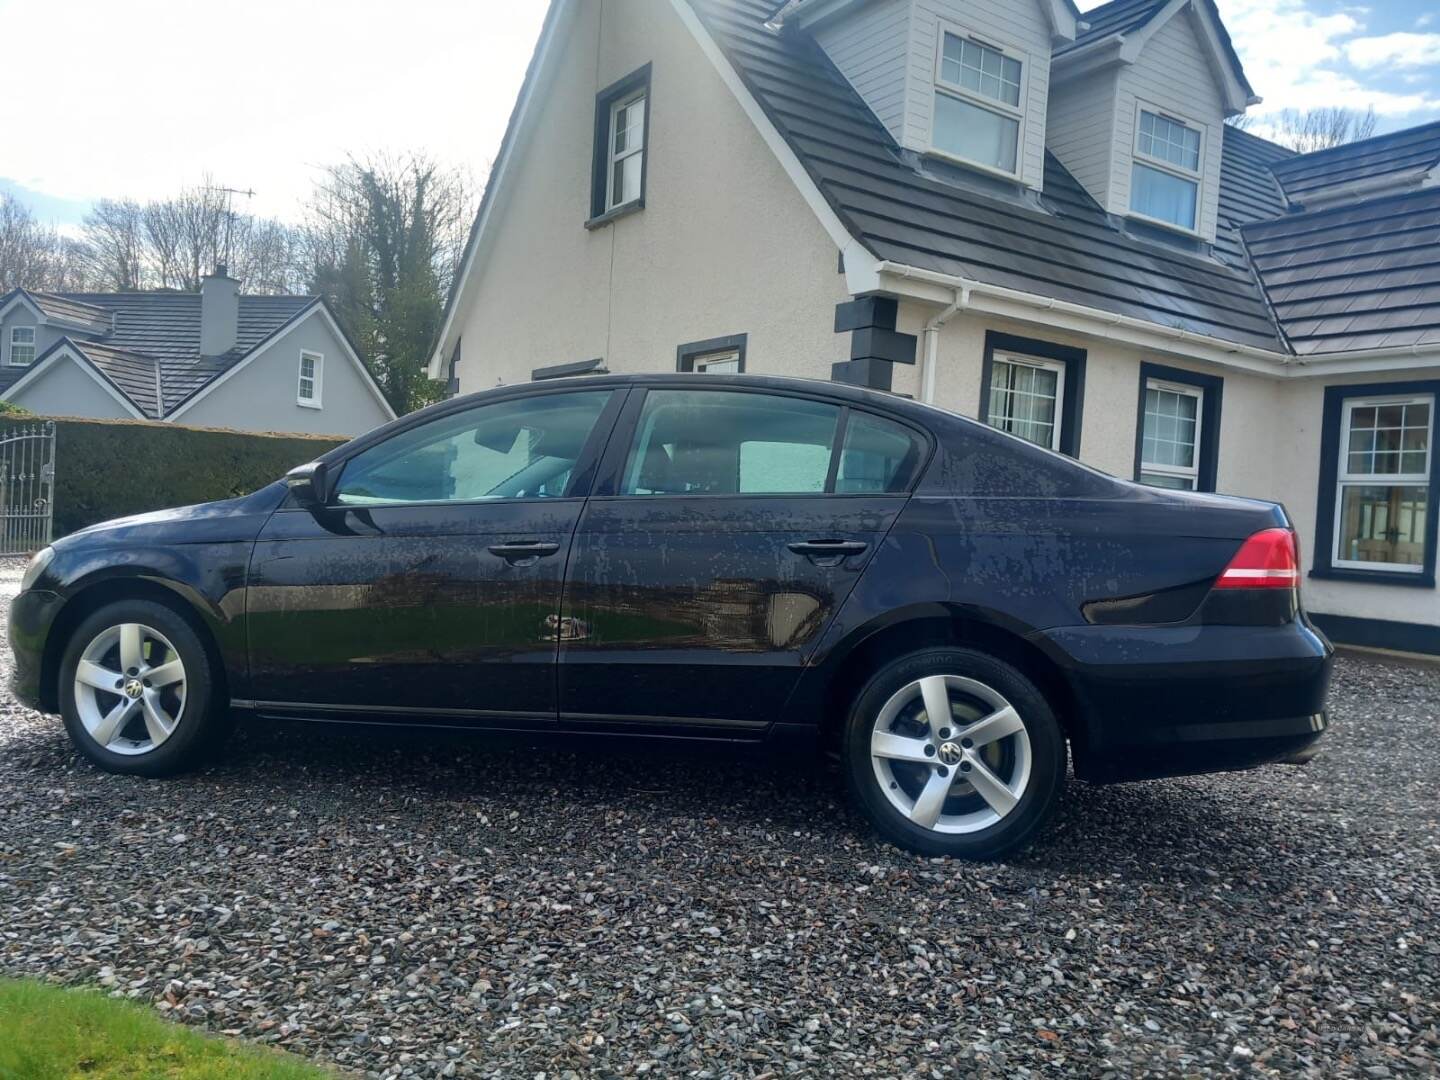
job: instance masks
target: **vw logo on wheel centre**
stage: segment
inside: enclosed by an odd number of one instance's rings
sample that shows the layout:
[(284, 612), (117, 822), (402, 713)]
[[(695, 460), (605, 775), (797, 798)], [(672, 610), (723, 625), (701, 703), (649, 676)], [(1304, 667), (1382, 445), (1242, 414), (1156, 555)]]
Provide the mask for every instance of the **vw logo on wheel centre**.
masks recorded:
[(963, 754), (960, 746), (953, 742), (946, 742), (939, 748), (939, 757), (942, 763), (952, 766), (957, 764), (961, 761)]

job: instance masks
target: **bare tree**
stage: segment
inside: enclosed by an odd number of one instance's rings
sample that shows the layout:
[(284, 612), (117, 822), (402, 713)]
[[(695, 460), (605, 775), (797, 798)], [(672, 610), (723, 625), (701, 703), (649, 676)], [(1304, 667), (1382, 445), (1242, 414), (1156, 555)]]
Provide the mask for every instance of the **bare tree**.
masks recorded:
[(102, 200), (95, 203), (83, 224), (85, 258), (95, 282), (103, 289), (119, 291), (133, 291), (141, 288), (143, 269), (143, 211), (140, 205), (132, 200)]
[(1371, 138), (1375, 133), (1378, 120), (1373, 107), (1365, 111), (1336, 106), (1313, 108), (1305, 111), (1289, 109), (1280, 112), (1271, 124), (1267, 124), (1262, 116), (1261, 124), (1272, 128), (1272, 139), (1300, 153), (1308, 153)]
[(92, 284), (82, 245), (39, 223), (25, 205), (8, 193), (0, 193), (0, 293), (19, 287), (40, 291), (77, 291), (89, 288)]
[(434, 398), (438, 388), (425, 378), (424, 365), (462, 255), (475, 204), (474, 187), (465, 173), (444, 168), (422, 153), (351, 161), (329, 168), (308, 208), (303, 241), (313, 290), (326, 298), (370, 362), (391, 404), (402, 413)]

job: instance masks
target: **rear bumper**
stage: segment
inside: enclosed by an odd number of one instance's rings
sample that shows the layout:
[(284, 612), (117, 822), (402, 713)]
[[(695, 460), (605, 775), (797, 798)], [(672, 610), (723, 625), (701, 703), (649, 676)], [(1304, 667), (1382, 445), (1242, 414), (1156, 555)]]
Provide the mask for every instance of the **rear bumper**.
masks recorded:
[(10, 605), (8, 631), (14, 662), (10, 683), (13, 696), (26, 707), (52, 711), (57, 705), (42, 694), (43, 664), (45, 648), (49, 633), (62, 604), (61, 596), (39, 589), (19, 594)]
[(1066, 670), (1078, 711), (1074, 744), (1076, 772), (1085, 780), (1109, 782), (1239, 770), (1269, 763), (1309, 761), (1328, 725), (1326, 702), (1333, 658), (1331, 643), (1302, 619), (1279, 627), (1198, 626), (1133, 628), (1088, 626), (1053, 630), (1036, 638)]

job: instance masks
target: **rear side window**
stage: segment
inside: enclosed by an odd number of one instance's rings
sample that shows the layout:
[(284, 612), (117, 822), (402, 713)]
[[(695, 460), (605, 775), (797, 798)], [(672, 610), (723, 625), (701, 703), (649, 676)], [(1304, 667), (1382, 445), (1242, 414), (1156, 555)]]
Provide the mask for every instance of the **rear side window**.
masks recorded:
[(655, 390), (647, 393), (620, 493), (628, 495), (686, 495), (817, 494), (825, 492), (841, 409), (837, 406), (785, 396), (725, 391)]
[(361, 506), (413, 503), (557, 497), (565, 493), (574, 467), (610, 395), (610, 390), (546, 395), (485, 405), (446, 416), (406, 431), (361, 452), (345, 465), (334, 499), (342, 505)]
[(901, 424), (865, 413), (852, 412), (849, 417), (834, 490), (840, 494), (879, 494), (903, 492), (909, 488), (923, 455), (925, 444), (918, 434)]

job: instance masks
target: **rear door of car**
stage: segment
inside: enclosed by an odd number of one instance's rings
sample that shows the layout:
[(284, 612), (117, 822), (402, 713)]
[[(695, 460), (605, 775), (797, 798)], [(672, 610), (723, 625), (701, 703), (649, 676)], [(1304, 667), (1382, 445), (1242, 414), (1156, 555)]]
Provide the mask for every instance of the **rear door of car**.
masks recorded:
[(553, 727), (556, 721), (555, 656), (564, 568), (593, 474), (626, 392), (601, 386), (540, 391), (447, 411), (366, 447), (344, 462), (324, 508), (285, 505), (270, 518), (254, 549), (247, 592), (251, 692), (260, 713), (506, 728)]
[(576, 532), (564, 593), (559, 652), (560, 723), (578, 729), (752, 738), (775, 722), (810, 653), (902, 509), (911, 483), (930, 446), (924, 434), (896, 420), (827, 397), (727, 383), (710, 386), (695, 380), (632, 390)]

